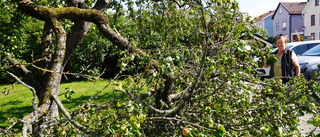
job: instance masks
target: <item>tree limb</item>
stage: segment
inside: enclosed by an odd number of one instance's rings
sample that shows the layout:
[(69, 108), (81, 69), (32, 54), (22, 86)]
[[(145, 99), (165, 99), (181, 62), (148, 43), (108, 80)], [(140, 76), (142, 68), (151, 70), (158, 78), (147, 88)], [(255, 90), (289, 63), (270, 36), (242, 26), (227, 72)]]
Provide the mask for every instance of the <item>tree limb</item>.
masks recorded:
[(39, 85), (39, 84), (35, 79), (31, 73), (30, 73), (28, 69), (19, 62), (13, 58), (12, 57), (11, 55), (5, 57), (9, 60), (9, 61), (12, 66), (12, 67), (17, 74), (21, 77), (22, 77), (23, 81), (27, 82), (25, 83), (31, 86), (32, 87), (38, 87)]
[(33, 112), (33, 116), (32, 114), (29, 119), (24, 119), (25, 123), (24, 121), (23, 126), (22, 134), (23, 136), (27, 136), (27, 129), (31, 123), (32, 123), (38, 119), (37, 108), (38, 110), (37, 106), (36, 97), (36, 90), (32, 87), (25, 83), (21, 81), (18, 77), (11, 73), (7, 71), (5, 72), (7, 73), (12, 77), (18, 82), (22, 84), (24, 86), (31, 90), (33, 93), (32, 105), (34, 110)]
[[(52, 35), (53, 31), (52, 28), (52, 24), (49, 22), (45, 22), (43, 33), (42, 39), (41, 43), (42, 49), (41, 57), (45, 59), (39, 63), (41, 64), (39, 66), (44, 69), (48, 69), (49, 65), (50, 60), (51, 62), (52, 56)], [(43, 82), (45, 76), (44, 75), (48, 72), (44, 71), (41, 71), (39, 81), (41, 82)], [(44, 83), (41, 83), (41, 84), (42, 85)]]
[(69, 113), (65, 108), (57, 96), (52, 96), (53, 100), (57, 103), (58, 107), (60, 108), (63, 114), (75, 127), (88, 134), (94, 135), (97, 136), (101, 136), (99, 135), (98, 134), (94, 132), (89, 130), (89, 129), (84, 126), (73, 120), (72, 119), (72, 118)]
[[(67, 66), (66, 65), (71, 56), (74, 52), (80, 43), (87, 34), (88, 30), (89, 30), (93, 23), (91, 22), (84, 21), (80, 20), (76, 20), (75, 22), (74, 20), (74, 24), (71, 28), (71, 31), (68, 33), (67, 38), (67, 44), (66, 48), (67, 48), (65, 57), (64, 61), (63, 66)], [(93, 8), (94, 9), (98, 10), (101, 12), (103, 12), (106, 7), (111, 1), (112, 0), (98, 0)]]
[(108, 23), (108, 17), (99, 11), (94, 9), (81, 9), (74, 7), (53, 8), (37, 5), (29, 0), (23, 0), (18, 3), (19, 9), (23, 10), (25, 12), (29, 15), (41, 20), (46, 21), (51, 21), (52, 18), (61, 19), (81, 20), (92, 22), (96, 24), (104, 23)]
[(6, 71), (6, 73), (7, 73), (12, 77), (18, 82), (32, 91), (33, 94), (32, 105), (33, 106), (35, 119), (37, 119), (37, 110), (36, 112), (37, 108), (38, 110), (37, 105), (36, 90), (34, 88), (27, 84), (23, 82), (16, 76), (10, 72)]

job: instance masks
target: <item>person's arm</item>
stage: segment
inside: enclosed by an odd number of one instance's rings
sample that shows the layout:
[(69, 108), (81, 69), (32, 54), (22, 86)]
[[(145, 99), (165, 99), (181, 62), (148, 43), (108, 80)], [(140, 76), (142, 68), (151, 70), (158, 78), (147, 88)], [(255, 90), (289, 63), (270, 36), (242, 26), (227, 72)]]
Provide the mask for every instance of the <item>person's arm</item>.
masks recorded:
[(296, 76), (299, 76), (300, 74), (300, 65), (299, 65), (297, 57), (295, 53), (293, 51), (292, 56), (292, 60), (294, 68), (295, 68)]
[(300, 74), (300, 67), (298, 62), (296, 58), (295, 60), (291, 60), (293, 61), (293, 64), (295, 68), (296, 72), (296, 76), (299, 76)]
[(263, 64), (263, 68), (268, 68), (269, 66), (270, 65), (266, 65), (266, 61), (264, 61)]

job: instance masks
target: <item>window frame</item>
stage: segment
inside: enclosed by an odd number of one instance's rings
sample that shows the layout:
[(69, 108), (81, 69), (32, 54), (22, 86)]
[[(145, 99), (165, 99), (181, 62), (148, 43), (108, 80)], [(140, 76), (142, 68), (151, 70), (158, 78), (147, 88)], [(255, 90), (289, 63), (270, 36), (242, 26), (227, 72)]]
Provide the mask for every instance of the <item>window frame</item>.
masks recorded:
[(286, 30), (287, 26), (287, 20), (285, 19), (283, 19), (282, 26), (282, 30)]
[(311, 16), (310, 21), (310, 25), (313, 26), (315, 26), (315, 14), (314, 14), (312, 15)]
[(262, 23), (260, 21), (258, 24), (259, 28), (262, 28)]

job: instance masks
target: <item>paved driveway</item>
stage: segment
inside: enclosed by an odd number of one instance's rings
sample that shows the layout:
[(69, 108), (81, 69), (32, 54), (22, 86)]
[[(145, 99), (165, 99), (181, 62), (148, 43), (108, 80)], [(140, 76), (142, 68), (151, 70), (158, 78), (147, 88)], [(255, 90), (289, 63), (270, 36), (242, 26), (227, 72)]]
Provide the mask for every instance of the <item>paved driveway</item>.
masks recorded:
[[(307, 136), (308, 136), (311, 131), (315, 129), (315, 127), (312, 125), (311, 124), (307, 124), (307, 122), (312, 116), (312, 114), (307, 114), (302, 117), (300, 117), (300, 120), (298, 128), (300, 129), (302, 135)], [(315, 135), (316, 135), (320, 133), (320, 128), (318, 128), (320, 127), (316, 128), (315, 132), (314, 131)]]

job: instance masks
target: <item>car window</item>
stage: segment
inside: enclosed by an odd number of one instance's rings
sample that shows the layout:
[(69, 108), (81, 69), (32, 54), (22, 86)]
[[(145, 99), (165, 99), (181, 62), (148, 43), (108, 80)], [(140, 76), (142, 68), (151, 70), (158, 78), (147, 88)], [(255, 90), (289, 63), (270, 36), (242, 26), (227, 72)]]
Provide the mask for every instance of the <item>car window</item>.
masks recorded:
[(304, 56), (320, 56), (320, 45), (314, 47), (302, 54)]
[(292, 49), (297, 55), (301, 55), (303, 53), (308, 50), (308, 44), (304, 44), (297, 46)]
[(287, 48), (289, 49), (294, 45), (287, 45)]
[(319, 45), (320, 43), (313, 43), (309, 44), (308, 50), (309, 49), (310, 49), (316, 46), (317, 45)]

